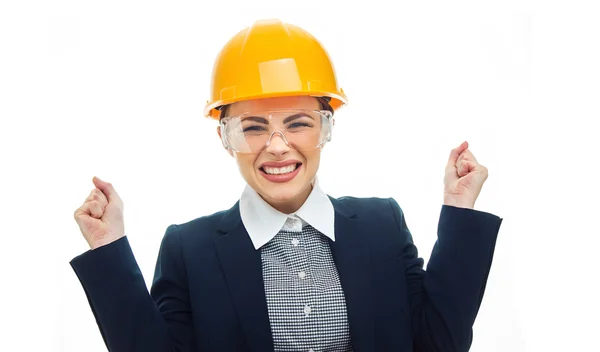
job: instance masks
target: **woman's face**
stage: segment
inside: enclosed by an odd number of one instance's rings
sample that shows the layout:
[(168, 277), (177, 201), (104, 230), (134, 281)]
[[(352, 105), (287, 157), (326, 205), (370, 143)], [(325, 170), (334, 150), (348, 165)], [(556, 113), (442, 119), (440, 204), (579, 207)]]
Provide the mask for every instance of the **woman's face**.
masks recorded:
[[(295, 212), (304, 202), (312, 190), (312, 182), (319, 168), (321, 148), (315, 148), (301, 151), (294, 149), (294, 145), (287, 146), (280, 134), (276, 133), (272, 136), (270, 144), (257, 153), (239, 153), (229, 150), (229, 152), (236, 160), (241, 174), (247, 183), (267, 202), (276, 209), (285, 213)], [(238, 102), (229, 106), (226, 112), (226, 116), (233, 116), (249, 112), (263, 112), (267, 110), (297, 109), (320, 110), (320, 102), (315, 97), (298, 96), (294, 97), (282, 97), (259, 99)], [(297, 165), (296, 169), (286, 174), (274, 176), (272, 174), (292, 170)], [(288, 166), (287, 170), (276, 170), (271, 167)], [(219, 138), (221, 133), (219, 128)]]

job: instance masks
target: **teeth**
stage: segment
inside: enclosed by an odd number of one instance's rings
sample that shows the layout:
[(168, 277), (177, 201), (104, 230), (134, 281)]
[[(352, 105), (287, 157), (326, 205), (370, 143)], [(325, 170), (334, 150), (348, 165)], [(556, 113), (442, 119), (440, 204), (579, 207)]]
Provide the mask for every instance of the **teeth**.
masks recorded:
[(269, 167), (267, 166), (263, 167), (263, 168), (267, 174), (284, 174), (293, 172), (296, 168), (296, 164), (291, 164), (291, 165), (281, 168)]

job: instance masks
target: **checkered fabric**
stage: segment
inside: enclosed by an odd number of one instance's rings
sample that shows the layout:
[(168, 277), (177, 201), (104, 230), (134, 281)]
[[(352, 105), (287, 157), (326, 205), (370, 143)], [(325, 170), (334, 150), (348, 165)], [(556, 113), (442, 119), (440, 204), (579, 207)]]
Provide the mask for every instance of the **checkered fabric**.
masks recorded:
[(262, 267), (271, 329), (276, 352), (300, 351), (311, 352), (348, 352), (352, 351), (345, 299), (327, 238), (309, 224), (305, 223), (300, 233), (283, 229), (270, 241), (261, 248)]

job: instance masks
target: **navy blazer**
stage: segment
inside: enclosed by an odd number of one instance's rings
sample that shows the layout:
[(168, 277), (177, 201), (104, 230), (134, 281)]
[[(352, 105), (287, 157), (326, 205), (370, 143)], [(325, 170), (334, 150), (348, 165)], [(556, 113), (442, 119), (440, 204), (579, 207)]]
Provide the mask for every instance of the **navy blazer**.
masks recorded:
[[(152, 285), (149, 293), (126, 237), (75, 257), (70, 263), (82, 285), (107, 348), (111, 351), (231, 351), (265, 352), (274, 350), (263, 282), (260, 251), (255, 249), (241, 220), (238, 201), (231, 209), (195, 219), (183, 224), (168, 226), (160, 247)], [(394, 199), (341, 197), (330, 197), (335, 209), (335, 242), (329, 242), (345, 296), (353, 348), (354, 352), (413, 351), (468, 351), (472, 342), (472, 328), (481, 303), (502, 218), (485, 212), (443, 205), (438, 225), (438, 236), (425, 272), (401, 209)]]

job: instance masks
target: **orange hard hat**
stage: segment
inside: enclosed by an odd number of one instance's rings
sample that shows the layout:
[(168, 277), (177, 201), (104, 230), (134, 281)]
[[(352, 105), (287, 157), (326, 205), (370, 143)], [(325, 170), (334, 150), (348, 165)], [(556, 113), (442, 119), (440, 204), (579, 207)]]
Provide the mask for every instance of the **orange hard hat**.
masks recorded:
[(205, 116), (219, 119), (219, 107), (236, 102), (251, 99), (286, 96), (312, 96), (329, 98), (329, 104), (335, 111), (347, 103), (347, 97), (338, 85), (333, 65), (328, 54), (320, 42), (304, 29), (274, 19), (257, 21), (251, 26), (237, 33), (219, 52), (214, 65), (212, 74), (210, 98), (204, 109)]

